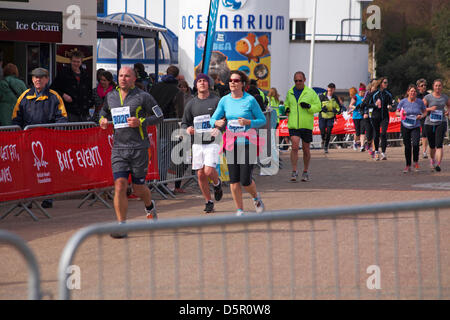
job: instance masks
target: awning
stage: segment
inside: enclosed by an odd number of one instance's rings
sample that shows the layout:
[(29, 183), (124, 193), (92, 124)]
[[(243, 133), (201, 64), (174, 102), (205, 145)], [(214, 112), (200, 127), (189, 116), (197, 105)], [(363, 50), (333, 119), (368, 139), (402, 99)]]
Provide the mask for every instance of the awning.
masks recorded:
[(97, 17), (97, 39), (106, 38), (116, 38), (119, 30), (123, 38), (157, 38), (159, 32), (166, 32), (168, 29), (140, 24), (137, 24), (123, 21)]
[[(97, 39), (117, 39), (117, 75), (119, 75), (119, 71), (121, 67), (121, 39), (128, 38), (155, 38), (155, 43), (159, 43), (159, 32), (167, 32), (166, 28), (152, 26), (112, 19), (97, 17)], [(155, 45), (155, 74), (158, 74), (159, 45)]]

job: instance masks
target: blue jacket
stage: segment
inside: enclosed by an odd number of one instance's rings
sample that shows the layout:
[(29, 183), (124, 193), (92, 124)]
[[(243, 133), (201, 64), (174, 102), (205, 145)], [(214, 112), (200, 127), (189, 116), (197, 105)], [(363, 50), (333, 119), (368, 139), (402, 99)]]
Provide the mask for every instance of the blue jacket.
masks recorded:
[(66, 110), (62, 99), (57, 92), (48, 88), (48, 85), (37, 98), (35, 87), (34, 87), (25, 91), (18, 99), (12, 113), (12, 124), (21, 126), (23, 128), (29, 125), (55, 123), (63, 123), (68, 122)]

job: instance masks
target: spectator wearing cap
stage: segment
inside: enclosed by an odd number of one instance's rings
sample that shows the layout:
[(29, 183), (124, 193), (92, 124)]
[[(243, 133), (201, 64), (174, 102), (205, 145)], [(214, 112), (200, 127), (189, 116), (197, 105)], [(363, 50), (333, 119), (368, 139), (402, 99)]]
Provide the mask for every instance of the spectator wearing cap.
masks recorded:
[(72, 52), (70, 66), (65, 67), (57, 76), (51, 85), (51, 89), (55, 90), (63, 99), (67, 110), (69, 122), (83, 122), (88, 120), (89, 116), (89, 109), (93, 106), (91, 80), (87, 72), (82, 67), (84, 55), (79, 51)]
[(13, 110), (17, 100), (20, 96), (27, 88), (24, 82), (18, 78), (19, 75), (17, 66), (9, 62), (4, 69), (4, 79), (0, 80), (0, 126), (6, 126), (11, 125), (11, 118)]
[[(18, 99), (12, 113), (12, 124), (21, 126), (23, 128), (29, 125), (55, 123), (67, 123), (67, 113), (62, 99), (56, 91), (49, 89), (48, 85), (49, 79), (49, 74), (47, 70), (43, 68), (36, 68), (31, 72), (33, 86), (22, 93)], [(47, 199), (42, 202), (42, 207), (47, 208), (51, 208), (53, 203), (52, 199)]]
[(341, 112), (343, 108), (341, 103), (337, 96), (334, 94), (336, 87), (334, 83), (330, 83), (327, 88), (327, 91), (320, 95), (319, 98), (321, 102), (321, 111), (319, 114), (319, 126), (323, 143), (324, 152), (328, 154), (328, 149), (332, 131), (336, 115)]

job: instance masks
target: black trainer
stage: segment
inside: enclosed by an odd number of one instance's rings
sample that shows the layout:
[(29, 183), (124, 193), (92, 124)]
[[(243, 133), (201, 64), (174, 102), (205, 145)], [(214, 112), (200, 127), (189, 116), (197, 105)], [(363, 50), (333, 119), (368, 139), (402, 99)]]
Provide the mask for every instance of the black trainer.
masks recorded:
[(205, 205), (205, 209), (203, 210), (207, 213), (215, 212), (214, 211), (214, 203), (210, 201), (208, 201)]
[(214, 186), (214, 196), (216, 201), (220, 201), (222, 198), (223, 197), (222, 182), (219, 177), (219, 184), (216, 188), (216, 186)]
[(440, 166), (438, 165), (436, 165), (435, 170), (438, 172), (442, 171), (441, 170)]
[(127, 233), (121, 233), (117, 232), (115, 233), (111, 233), (110, 236), (115, 239), (119, 239), (126, 238), (128, 237)]

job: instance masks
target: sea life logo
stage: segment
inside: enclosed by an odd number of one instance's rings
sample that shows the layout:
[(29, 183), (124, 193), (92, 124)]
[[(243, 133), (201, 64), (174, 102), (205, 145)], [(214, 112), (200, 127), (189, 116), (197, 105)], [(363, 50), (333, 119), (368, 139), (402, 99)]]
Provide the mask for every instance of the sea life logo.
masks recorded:
[(222, 0), (222, 5), (226, 8), (232, 10), (238, 10), (242, 8), (245, 4), (247, 1), (248, 0)]

